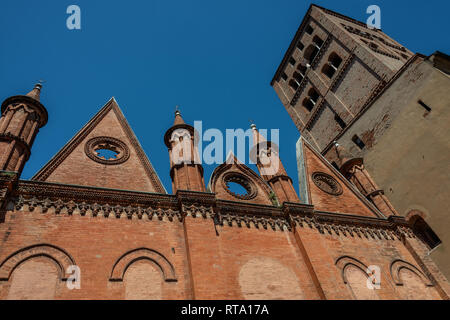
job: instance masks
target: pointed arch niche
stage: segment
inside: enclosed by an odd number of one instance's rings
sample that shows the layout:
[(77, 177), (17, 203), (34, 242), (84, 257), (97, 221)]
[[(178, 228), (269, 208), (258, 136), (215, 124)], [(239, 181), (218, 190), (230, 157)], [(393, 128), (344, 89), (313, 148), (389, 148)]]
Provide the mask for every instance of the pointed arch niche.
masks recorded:
[(403, 260), (397, 259), (392, 262), (390, 268), (391, 276), (402, 299), (413, 300), (429, 300), (440, 299), (438, 294), (429, 278), (418, 268), (412, 264)]
[(378, 300), (380, 299), (375, 289), (368, 289), (367, 283), (369, 276), (367, 273), (367, 267), (365, 264), (358, 260), (349, 256), (341, 256), (336, 262), (336, 266), (341, 270), (341, 274), (344, 282), (352, 293), (356, 300)]

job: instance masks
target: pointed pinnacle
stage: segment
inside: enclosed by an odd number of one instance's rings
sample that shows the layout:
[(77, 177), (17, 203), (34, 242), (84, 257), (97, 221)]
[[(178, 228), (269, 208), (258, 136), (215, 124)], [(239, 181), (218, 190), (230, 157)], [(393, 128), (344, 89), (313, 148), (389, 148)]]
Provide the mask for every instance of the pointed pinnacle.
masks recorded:
[(43, 80), (39, 80), (39, 82), (35, 84), (35, 85), (32, 91), (31, 91), (26, 95), (38, 101), (40, 101), (40, 94), (42, 87)]
[(175, 112), (175, 116), (174, 125), (185, 124), (185, 123), (181, 115), (181, 113), (179, 109), (179, 107), (177, 104)]

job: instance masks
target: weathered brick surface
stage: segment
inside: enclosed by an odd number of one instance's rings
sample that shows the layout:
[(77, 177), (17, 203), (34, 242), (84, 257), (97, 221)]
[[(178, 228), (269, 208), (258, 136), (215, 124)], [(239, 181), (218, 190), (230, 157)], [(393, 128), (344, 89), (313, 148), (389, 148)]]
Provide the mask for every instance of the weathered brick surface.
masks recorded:
[[(186, 221), (187, 234), (191, 259), (195, 293), (195, 299), (241, 299), (253, 297), (260, 299), (273, 299), (277, 298), (292, 299), (318, 299), (319, 297), (303, 260), (292, 233), (279, 231), (240, 228), (236, 226), (230, 227), (217, 227), (218, 235), (215, 233), (214, 226), (211, 220), (201, 220), (188, 217)], [(256, 271), (250, 272), (248, 267), (256, 264), (258, 269), (265, 269), (263, 273), (259, 275)], [(281, 274), (276, 270), (284, 270), (285, 272)]]
[[(163, 282), (161, 290), (161, 296), (166, 299), (182, 299), (189, 298), (189, 280), (183, 228), (180, 222), (135, 220), (85, 216), (83, 217), (76, 213), (72, 216), (56, 215), (50, 210), (46, 214), (25, 211), (7, 212), (5, 223), (0, 224), (2, 239), (0, 250), (0, 262), (18, 250), (37, 244), (50, 244), (66, 251), (72, 256), (76, 264), (81, 270), (81, 290), (68, 290), (65, 284), (59, 285), (59, 289), (54, 295), (54, 299), (117, 299), (143, 297), (139, 292), (128, 293), (134, 285), (140, 290), (149, 286), (156, 286), (159, 282), (155, 283), (155, 271), (148, 272), (148, 268), (130, 269), (131, 279), (126, 273), (124, 282), (111, 282), (110, 278), (113, 267), (120, 257), (131, 250), (139, 248), (150, 248), (162, 254), (173, 266), (176, 272), (177, 282)], [(16, 286), (22, 286), (22, 279), (17, 283), (14, 277), (10, 281), (4, 282), (0, 281), (0, 298), (7, 298), (10, 290), (9, 286), (13, 283), (13, 292), (16, 298), (20, 291)], [(146, 283), (142, 287), (137, 283), (137, 279)], [(157, 270), (160, 277), (158, 281), (162, 282), (161, 270)]]
[[(299, 203), (297, 195), (285, 193), (284, 203), (272, 202), (271, 191), (281, 195), (281, 189), (292, 185), (284, 169), (266, 182), (254, 172), (240, 164), (222, 164), (214, 173), (210, 188), (216, 193), (203, 192), (200, 164), (182, 168), (178, 177), (172, 176), (177, 194), (164, 194), (156, 175), (149, 163), (142, 155), (134, 136), (125, 125), (115, 101), (111, 101), (72, 141), (37, 174), (35, 181), (18, 181), (19, 174), (0, 170), (0, 299), (409, 299), (414, 298), (449, 299), (449, 283), (427, 256), (424, 244), (414, 237), (405, 219), (398, 217), (384, 218), (316, 151), (308, 144), (304, 144), (305, 187), (309, 192), (307, 204)], [(86, 140), (110, 134), (130, 148), (130, 157), (120, 164), (100, 164), (85, 155)], [(257, 194), (251, 199), (240, 198), (224, 189), (223, 175), (230, 172), (239, 173), (239, 178), (254, 184)], [(367, 267), (374, 265), (381, 269), (381, 289), (374, 291), (367, 289)], [(312, 175), (316, 171), (335, 179), (342, 188), (342, 192), (333, 195), (333, 190), (327, 190), (326, 181), (313, 181)], [(70, 276), (68, 269), (72, 264), (80, 268), (80, 289), (69, 290)], [(275, 178), (282, 182), (278, 186), (271, 182)], [(181, 185), (189, 190), (178, 190)]]
[[(35, 176), (35, 179), (42, 181), (55, 182), (119, 189), (137, 190), (151, 192), (163, 192), (158, 177), (156, 182), (151, 179), (151, 175), (156, 176), (152, 168), (149, 169), (145, 167), (148, 161), (137, 141), (133, 141), (134, 135), (130, 130), (115, 100), (111, 100), (93, 119), (98, 119), (95, 125), (88, 125), (77, 134), (66, 147), (62, 149), (56, 157), (62, 160), (51, 162)], [(112, 165), (97, 162), (88, 157), (85, 148), (86, 143), (92, 138), (105, 136), (114, 138), (120, 140), (128, 146), (129, 154), (128, 160), (123, 163)]]
[[(308, 180), (310, 187), (309, 191), (311, 200), (317, 210), (330, 211), (343, 213), (373, 217), (377, 215), (362, 200), (350, 187), (343, 177), (333, 172), (329, 164), (328, 165), (315, 154), (311, 147), (307, 144), (305, 144), (304, 151), (308, 173)], [(339, 182), (343, 190), (341, 195), (338, 196), (326, 193), (321, 190), (314, 184), (312, 176), (313, 172), (323, 172), (330, 175)]]
[[(336, 114), (347, 124), (357, 115), (385, 81), (389, 80), (405, 63), (412, 56), (411, 52), (379, 30), (369, 30), (365, 24), (326, 9), (312, 5), (305, 16), (271, 83), (290, 116), (301, 133), (320, 151), (327, 147), (342, 130), (338, 125), (334, 115)], [(330, 79), (323, 71), (325, 66), (329, 65), (329, 59), (332, 54), (339, 56), (342, 61)], [(316, 89), (321, 96), (312, 110), (308, 111), (303, 105), (304, 100), (308, 98), (310, 88)], [(311, 65), (306, 71), (298, 89), (293, 87), (289, 84), (294, 78), (294, 72), (298, 72), (300, 66), (306, 66)], [(317, 44), (314, 39), (320, 39), (319, 50), (314, 60), (308, 61), (308, 54), (312, 45)], [(309, 25), (312, 29), (311, 35), (305, 31)], [(298, 43), (304, 45), (298, 48)], [(291, 57), (295, 63), (290, 63)]]

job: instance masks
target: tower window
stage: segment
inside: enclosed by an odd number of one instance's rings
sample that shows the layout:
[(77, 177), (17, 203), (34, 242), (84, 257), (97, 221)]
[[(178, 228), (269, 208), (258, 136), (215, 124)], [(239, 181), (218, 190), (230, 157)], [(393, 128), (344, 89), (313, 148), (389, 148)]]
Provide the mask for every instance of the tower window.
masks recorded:
[(322, 70), (322, 71), (325, 75), (331, 79), (335, 73), (338, 69), (342, 62), (342, 58), (341, 58), (334, 52), (330, 54), (328, 61), (324, 66)]
[(299, 86), (299, 84), (293, 79), (292, 78), (289, 82), (289, 85), (292, 89), (297, 90)]
[(286, 73), (283, 72), (281, 75), (281, 77), (285, 82), (287, 80), (288, 76), (287, 77)]
[(323, 44), (324, 41), (320, 38), (318, 36), (314, 36), (313, 40), (313, 44), (314, 43), (320, 48)]
[(352, 140), (361, 150), (364, 149), (365, 145), (363, 141), (356, 135), (355, 134), (352, 138)]
[(311, 26), (312, 25), (308, 25), (305, 30), (305, 32), (311, 35), (312, 34), (314, 30)]
[(299, 83), (303, 80), (303, 75), (298, 72), (294, 72), (293, 77), (296, 81), (297, 79), (298, 84)]
[(296, 60), (295, 59), (291, 57), (289, 60), (289, 63), (294, 66), (296, 64)]
[(301, 64), (300, 63), (297, 67), (297, 69), (303, 77), (304, 76), (305, 76), (307, 70), (306, 66), (305, 66)]
[(334, 52), (330, 54), (329, 60), (330, 64), (336, 68), (337, 69), (340, 65), (342, 62), (342, 58), (341, 58)]
[(300, 41), (298, 41), (297, 43), (297, 47), (301, 52), (304, 48), (304, 44)]
[(318, 53), (320, 48), (319, 48), (315, 45), (312, 44), (308, 46), (308, 47), (304, 52), (304, 58), (311, 64), (317, 54)]
[(311, 88), (308, 93), (308, 97), (306, 97), (303, 101), (303, 105), (310, 113), (316, 104), (320, 96), (318, 92), (313, 88)]
[(436, 235), (436, 234), (429, 226), (422, 217), (418, 216), (416, 216), (414, 221), (412, 225), (412, 228), (415, 234), (431, 249), (432, 249), (438, 246), (441, 242), (440, 238)]
[(339, 115), (335, 114), (335, 120), (339, 126), (343, 129), (345, 129), (346, 125), (346, 124)]

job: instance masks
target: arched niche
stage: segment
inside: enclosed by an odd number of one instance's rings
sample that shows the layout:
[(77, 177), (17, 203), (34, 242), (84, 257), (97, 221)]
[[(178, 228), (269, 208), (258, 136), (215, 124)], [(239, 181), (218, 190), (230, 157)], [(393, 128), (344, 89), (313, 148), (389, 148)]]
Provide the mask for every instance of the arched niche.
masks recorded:
[(69, 266), (76, 265), (75, 261), (67, 252), (60, 248), (49, 244), (37, 244), (18, 250), (7, 257), (0, 265), (0, 281), (8, 281), (10, 278), (13, 272), (19, 265), (25, 261), (35, 257), (46, 257), (54, 261), (58, 267), (59, 277), (61, 281), (67, 281), (66, 271)]
[(365, 264), (358, 260), (352, 257), (348, 256), (343, 256), (338, 258), (335, 264), (341, 271), (343, 281), (347, 286), (352, 293), (355, 299), (360, 300), (378, 300), (380, 299), (375, 289), (372, 289), (367, 286), (369, 279), (368, 268)]
[(123, 281), (125, 273), (130, 266), (134, 263), (143, 260), (148, 260), (155, 264), (162, 272), (164, 281), (169, 282), (176, 282), (177, 278), (174, 269), (172, 265), (165, 256), (158, 252), (154, 250), (146, 248), (139, 248), (130, 251), (121, 256), (116, 262), (113, 267), (110, 277), (110, 281)]
[(396, 260), (391, 263), (390, 270), (391, 276), (394, 282), (397, 286), (403, 286), (404, 284), (400, 276), (400, 271), (401, 273), (402, 269), (406, 269), (410, 271), (419, 277), (425, 286), (433, 286), (432, 282), (428, 279), (428, 277), (416, 267), (410, 263), (409, 263), (400, 259)]

